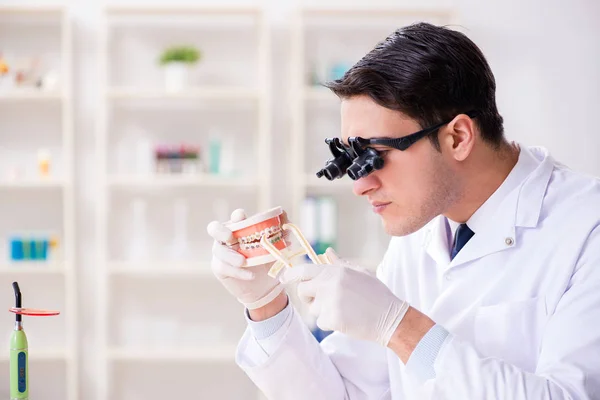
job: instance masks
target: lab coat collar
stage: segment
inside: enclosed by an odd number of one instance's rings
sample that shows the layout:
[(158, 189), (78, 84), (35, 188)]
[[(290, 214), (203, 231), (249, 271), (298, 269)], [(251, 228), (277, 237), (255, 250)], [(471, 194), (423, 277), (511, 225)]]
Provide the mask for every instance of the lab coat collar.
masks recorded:
[(554, 161), (545, 149), (520, 146), (519, 160), (505, 181), (499, 188), (478, 211), (475, 235), (457, 255), (454, 259), (450, 261), (451, 231), (448, 221), (444, 216), (440, 216), (430, 222), (425, 238), (425, 245), (427, 253), (440, 265), (446, 265), (454, 267), (496, 252), (509, 249), (517, 245), (516, 228), (521, 227), (533, 228), (537, 226), (544, 196), (552, 172), (554, 168)]

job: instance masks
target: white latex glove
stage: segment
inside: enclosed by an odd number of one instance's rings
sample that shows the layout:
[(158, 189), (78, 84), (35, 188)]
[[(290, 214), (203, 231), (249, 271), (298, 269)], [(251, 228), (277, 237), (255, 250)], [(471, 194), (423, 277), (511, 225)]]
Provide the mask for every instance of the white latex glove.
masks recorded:
[[(229, 292), (234, 296), (248, 309), (254, 309), (259, 308), (271, 302), (282, 292), (283, 286), (279, 281), (266, 275), (273, 263), (249, 267), (244, 267), (246, 260), (244, 256), (223, 244), (233, 240), (232, 232), (221, 223), (213, 220), (207, 227), (208, 234), (215, 239), (212, 250), (212, 258), (211, 267), (214, 274)], [(247, 218), (243, 209), (237, 209), (231, 215), (231, 222), (237, 222)]]
[(297, 290), (300, 300), (309, 304), (309, 312), (317, 317), (316, 323), (321, 329), (341, 332), (357, 339), (373, 341), (383, 346), (387, 346), (393, 334), (409, 308), (408, 303), (396, 297), (384, 283), (366, 269), (351, 264), (344, 260), (340, 259), (332, 249), (327, 249), (326, 254), (331, 261), (332, 265), (303, 264), (287, 268), (281, 279), (283, 283), (298, 282)]

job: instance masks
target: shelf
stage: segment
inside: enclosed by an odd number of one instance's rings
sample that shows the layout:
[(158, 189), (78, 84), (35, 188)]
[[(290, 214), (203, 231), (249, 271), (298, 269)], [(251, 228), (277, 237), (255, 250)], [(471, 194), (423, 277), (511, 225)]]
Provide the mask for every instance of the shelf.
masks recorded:
[(340, 18), (357, 16), (362, 18), (373, 17), (395, 17), (399, 16), (414, 17), (446, 17), (454, 13), (449, 9), (443, 9), (438, 7), (434, 8), (421, 8), (395, 7), (377, 7), (367, 6), (369, 7), (358, 8), (360, 7), (352, 8), (312, 7), (305, 7), (301, 10), (304, 16), (324, 16)]
[(170, 277), (177, 278), (204, 277), (213, 276), (210, 268), (210, 264), (205, 262), (182, 262), (166, 260), (162, 262), (153, 261), (147, 262), (111, 262), (108, 269), (109, 273), (114, 276), (128, 277), (163, 278)]
[(0, 275), (13, 274), (40, 274), (44, 275), (57, 274), (64, 274), (66, 270), (63, 263), (45, 262), (42, 261), (38, 262), (12, 262), (0, 264)]
[(159, 89), (154, 89), (150, 90), (141, 88), (112, 88), (107, 91), (108, 98), (115, 100), (255, 100), (261, 97), (261, 91), (249, 88), (221, 87), (201, 87), (178, 92), (169, 93)]
[[(74, 196), (73, 186), (77, 165), (76, 148), (72, 89), (73, 79), (73, 57), (80, 57), (73, 50), (73, 26), (69, 8), (65, 6), (46, 6), (29, 2), (16, 1), (14, 5), (0, 6), (0, 25), (4, 29), (6, 45), (12, 45), (17, 64), (41, 61), (41, 67), (57, 75), (58, 82), (39, 86), (11, 83), (16, 69), (10, 70), (0, 89), (0, 108), (4, 109), (3, 117), (7, 122), (6, 128), (12, 132), (1, 143), (9, 152), (13, 163), (20, 164), (3, 172), (0, 178), (0, 194), (11, 201), (17, 209), (5, 209), (5, 217), (20, 230), (35, 232), (60, 230), (59, 257), (50, 257), (48, 261), (38, 260), (10, 261), (10, 246), (7, 242), (8, 252), (0, 261), (0, 278), (5, 281), (19, 281), (27, 299), (28, 283), (46, 288), (38, 294), (61, 306), (51, 308), (60, 310), (60, 316), (44, 318), (23, 317), (25, 331), (29, 337), (28, 359), (34, 369), (41, 368), (53, 373), (48, 376), (35, 376), (35, 382), (42, 387), (47, 386), (49, 390), (40, 397), (55, 397), (52, 393), (65, 400), (75, 400), (80, 392), (79, 348), (86, 349), (80, 342), (80, 323), (78, 308), (81, 303), (77, 289), (78, 273), (74, 267), (76, 256), (81, 250), (75, 232), (77, 221), (75, 217), (79, 202)], [(30, 152), (31, 148), (49, 148), (52, 153), (59, 152), (58, 166), (51, 161), (50, 174), (43, 174), (30, 159), (35, 158)], [(10, 359), (9, 344), (7, 339), (0, 354), (0, 361), (7, 365)], [(38, 339), (55, 335), (66, 340), (46, 341)], [(6, 339), (11, 336), (12, 324), (6, 327)], [(42, 306), (32, 299), (31, 307)], [(7, 312), (7, 317), (14, 321), (14, 314)], [(28, 215), (11, 215), (19, 211)]]
[[(34, 348), (29, 348), (28, 353), (28, 359), (31, 361), (60, 361), (67, 360), (69, 357), (64, 348), (42, 348), (38, 349)], [(9, 361), (10, 357), (8, 350), (0, 353), (0, 362), (5, 362)]]
[(109, 350), (109, 358), (116, 361), (126, 361), (171, 362), (234, 362), (236, 349), (236, 346), (215, 345), (215, 346), (198, 347), (187, 349), (181, 349), (143, 348), (137, 349), (113, 348)]
[(48, 91), (48, 92), (37, 90), (15, 90), (17, 91), (3, 92), (0, 91), (0, 102), (17, 101), (59, 101), (63, 100), (63, 94), (59, 91)]
[[(113, 330), (114, 299), (123, 299), (128, 307), (130, 295), (156, 296), (165, 281), (183, 300), (197, 296), (199, 290), (217, 294), (224, 291), (210, 269), (210, 257), (194, 256), (160, 250), (155, 258), (142, 254), (143, 260), (115, 253), (113, 236), (119, 227), (109, 222), (114, 209), (119, 211), (132, 196), (157, 197), (159, 207), (184, 195), (196, 195), (202, 219), (214, 207), (212, 213), (217, 214), (229, 203), (240, 201), (240, 196), (258, 209), (270, 207), (271, 184), (269, 163), (240, 164), (268, 158), (272, 142), (271, 123), (273, 119), (271, 107), (271, 46), (270, 29), (263, 7), (203, 7), (167, 5), (105, 6), (99, 44), (101, 51), (100, 103), (98, 109), (98, 150), (102, 156), (97, 163), (100, 189), (97, 209), (99, 254), (98, 325), (99, 334), (97, 400), (107, 400), (114, 385), (113, 368), (135, 368), (148, 365), (161, 369), (167, 364), (211, 369), (215, 365), (234, 366), (236, 345), (210, 326), (200, 326), (189, 342), (182, 340), (180, 332), (171, 330), (172, 340), (153, 335), (145, 341), (115, 340)], [(114, 144), (138, 127), (154, 137), (173, 126), (176, 134), (187, 138), (186, 123), (199, 131), (210, 131), (212, 125), (230, 133), (248, 155), (239, 160), (240, 168), (233, 173), (214, 174), (199, 164), (196, 172), (178, 174), (160, 173), (154, 168), (113, 168)], [(205, 46), (212, 59), (202, 78), (177, 92), (166, 91), (157, 67), (139, 76), (132, 76), (133, 70), (124, 67), (130, 64), (127, 58), (114, 56), (128, 51), (140, 40), (144, 40), (144, 56), (155, 58), (156, 48), (163, 47), (166, 39), (190, 36), (208, 40)], [(156, 312), (153, 302), (135, 298), (135, 315), (153, 316)], [(245, 38), (232, 65), (230, 52), (221, 43), (237, 37)], [(223, 330), (238, 327), (237, 316), (222, 312), (214, 316), (223, 319)], [(171, 220), (159, 211), (157, 224), (170, 224)], [(119, 379), (126, 386), (133, 377), (127, 374)], [(232, 377), (230, 384), (239, 385), (241, 377)], [(157, 236), (170, 235), (158, 226)], [(222, 205), (212, 203), (213, 193)], [(161, 336), (169, 336), (166, 326)], [(216, 70), (225, 64), (227, 71)], [(249, 148), (251, 139), (258, 144)], [(124, 45), (114, 44), (122, 40)]]
[(256, 186), (255, 181), (249, 178), (229, 177), (223, 177), (201, 174), (196, 175), (156, 175), (146, 176), (124, 175), (113, 175), (108, 178), (108, 185), (116, 187), (154, 187), (158, 188), (167, 187), (230, 187), (234, 188), (245, 187), (251, 187)]
[(63, 180), (51, 178), (46, 179), (28, 179), (9, 181), (0, 181), (0, 189), (44, 189), (49, 188), (58, 189), (63, 188), (67, 185)]
[(142, 6), (110, 6), (105, 9), (108, 14), (119, 15), (158, 15), (162, 16), (166, 15), (209, 14), (217, 15), (222, 14), (240, 14), (259, 15), (261, 11), (261, 8), (243, 7), (213, 7), (205, 6), (183, 7)]
[(0, 14), (7, 13), (39, 14), (38, 13), (46, 14), (48, 13), (53, 14), (61, 13), (65, 9), (59, 6), (57, 7), (52, 6), (48, 7), (31, 5), (33, 6), (11, 5), (7, 5), (5, 6), (0, 6)]

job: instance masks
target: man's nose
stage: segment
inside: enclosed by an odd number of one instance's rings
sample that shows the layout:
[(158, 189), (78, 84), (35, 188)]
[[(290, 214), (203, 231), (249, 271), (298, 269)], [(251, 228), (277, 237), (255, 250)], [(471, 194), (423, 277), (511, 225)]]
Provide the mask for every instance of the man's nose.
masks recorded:
[(367, 194), (371, 191), (378, 189), (380, 185), (380, 180), (375, 176), (377, 175), (373, 173), (355, 181), (354, 180), (353, 189), (354, 194), (358, 196), (362, 196)]

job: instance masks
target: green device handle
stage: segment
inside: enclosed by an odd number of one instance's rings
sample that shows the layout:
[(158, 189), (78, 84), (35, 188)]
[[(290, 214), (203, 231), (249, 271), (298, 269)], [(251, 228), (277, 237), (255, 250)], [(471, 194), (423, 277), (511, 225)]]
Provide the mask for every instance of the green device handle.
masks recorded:
[(29, 398), (28, 393), (29, 386), (28, 375), (28, 343), (26, 335), (23, 329), (21, 321), (17, 321), (10, 342), (10, 400), (26, 400)]

